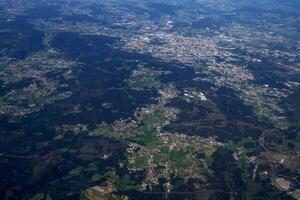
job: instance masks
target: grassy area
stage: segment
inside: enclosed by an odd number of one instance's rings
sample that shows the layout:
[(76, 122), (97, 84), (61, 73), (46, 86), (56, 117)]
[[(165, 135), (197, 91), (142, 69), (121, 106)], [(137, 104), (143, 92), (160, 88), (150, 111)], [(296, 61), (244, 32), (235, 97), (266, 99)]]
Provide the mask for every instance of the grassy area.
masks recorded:
[(143, 121), (145, 129), (146, 128), (153, 128), (163, 124), (166, 120), (165, 116), (164, 115), (161, 111), (156, 111), (156, 112), (145, 115)]
[(131, 141), (134, 142), (135, 142), (148, 148), (149, 149), (153, 149), (157, 147), (160, 143), (160, 141), (156, 134), (153, 130), (149, 130), (145, 131), (145, 134), (138, 136), (132, 138)]
[(7, 65), (3, 63), (0, 63), (0, 70), (5, 68)]
[(156, 148), (160, 143), (160, 141), (156, 133), (156, 132), (155, 128), (160, 124), (164, 122), (164, 118), (162, 113), (160, 111), (145, 115), (143, 121), (143, 126), (141, 130), (145, 133), (144, 134), (139, 136), (136, 136), (130, 139), (130, 141), (132, 141), (147, 147), (147, 148), (152, 149)]
[(241, 174), (243, 182), (246, 183), (247, 181), (248, 176), (249, 178), (248, 169), (249, 166), (247, 157), (243, 156), (243, 157), (239, 159), (237, 165), (238, 163), (238, 167), (241, 169)]
[(160, 153), (169, 154), (169, 146), (165, 146), (161, 147), (160, 151), (162, 152)]
[(187, 159), (188, 154), (182, 150), (172, 150), (170, 153), (170, 160), (173, 166), (177, 168), (184, 168), (192, 165), (192, 164), (191, 160)]
[(98, 128), (90, 132), (89, 133), (90, 136), (103, 136), (108, 138), (120, 140), (124, 139), (124, 135), (114, 131), (112, 129), (108, 124), (104, 123), (103, 123), (97, 127)]
[(124, 136), (127, 134), (123, 134), (118, 132), (113, 131), (111, 127), (106, 123), (104, 123), (100, 124), (97, 128), (89, 133), (90, 136), (102, 136), (118, 140), (125, 140), (135, 142), (145, 146), (151, 149), (155, 148), (159, 143), (159, 140), (157, 136), (156, 137), (156, 132), (155, 128), (160, 125), (164, 123), (166, 119), (165, 118), (162, 112), (158, 111), (153, 113), (145, 115), (143, 121), (143, 125), (141, 131), (145, 132), (144, 133), (144, 134), (140, 136), (136, 136), (131, 138), (130, 136)]
[(156, 85), (157, 82), (155, 78), (150, 76), (148, 77), (144, 77), (135, 81), (135, 82), (130, 83), (130, 85), (129, 85), (131, 88), (138, 89), (150, 88)]
[(147, 165), (148, 157), (144, 156), (140, 156), (142, 157), (136, 157), (138, 158), (134, 161), (137, 163), (135, 163), (138, 168), (145, 168)]
[(242, 138), (240, 142), (235, 143), (231, 141), (227, 144), (227, 148), (235, 152), (236, 152), (241, 149), (246, 153), (249, 154), (249, 153), (253, 153), (258, 149), (256, 149), (258, 146), (253, 139), (254, 138)]
[(169, 160), (168, 155), (169, 154), (161, 153), (157, 153), (159, 154), (155, 154), (153, 160), (155, 164), (159, 165), (160, 163), (164, 163), (168, 162), (168, 158)]
[(106, 183), (109, 183), (113, 185), (117, 188), (118, 191), (123, 191), (134, 190), (138, 189), (138, 186), (133, 182), (128, 174), (127, 174), (120, 178), (116, 173), (114, 168), (111, 169), (111, 170), (104, 174), (104, 178), (106, 179)]
[(117, 188), (119, 191), (123, 191), (134, 190), (138, 189), (138, 186), (133, 183), (135, 182), (133, 182), (128, 174), (125, 175), (118, 181)]
[(202, 163), (197, 159), (191, 156), (191, 152), (187, 152), (182, 150), (172, 150), (170, 153), (170, 163), (173, 169), (175, 169), (176, 173), (175, 175), (180, 178), (182, 178), (186, 177), (186, 172), (185, 171), (187, 168), (192, 169), (195, 174), (202, 175), (204, 174), (205, 170)]
[(243, 138), (242, 140), (237, 143), (235, 143), (231, 142), (227, 144), (227, 148), (235, 152), (243, 152), (242, 156), (241, 156), (237, 162), (238, 167), (240, 168), (241, 172), (242, 179), (244, 183), (247, 183), (247, 179), (249, 178), (248, 169), (249, 168), (248, 159), (246, 155), (250, 153), (251, 154), (255, 152), (258, 145), (256, 145), (254, 140), (251, 138)]
[(98, 180), (106, 177), (99, 174), (98, 175), (98, 171), (97, 162), (96, 161), (88, 163), (88, 166), (79, 166), (74, 168), (69, 171), (67, 175), (63, 177), (64, 180), (76, 178), (91, 179), (94, 181), (95, 179), (99, 179)]
[(210, 148), (205, 148), (204, 150), (205, 156), (205, 160), (207, 165), (210, 166), (212, 164), (213, 160), (212, 156), (215, 150), (216, 149)]

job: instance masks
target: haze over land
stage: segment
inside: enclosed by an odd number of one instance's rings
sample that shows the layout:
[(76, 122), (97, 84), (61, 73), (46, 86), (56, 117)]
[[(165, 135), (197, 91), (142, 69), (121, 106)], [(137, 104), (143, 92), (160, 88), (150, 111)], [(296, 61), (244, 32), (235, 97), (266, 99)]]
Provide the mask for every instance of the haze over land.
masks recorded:
[(300, 3), (296, 0), (241, 0), (68, 0), (0, 0), (0, 199), (87, 199), (91, 200), (106, 199), (219, 199), (300, 199), (300, 36)]

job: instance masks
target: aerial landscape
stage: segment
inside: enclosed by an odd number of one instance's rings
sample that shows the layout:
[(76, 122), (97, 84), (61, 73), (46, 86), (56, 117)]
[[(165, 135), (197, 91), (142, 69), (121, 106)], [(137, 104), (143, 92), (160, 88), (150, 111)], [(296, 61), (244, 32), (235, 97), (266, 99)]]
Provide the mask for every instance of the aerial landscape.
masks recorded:
[(0, 199), (9, 200), (191, 200), (300, 200), (300, 0), (43, 0), (0, 0)]

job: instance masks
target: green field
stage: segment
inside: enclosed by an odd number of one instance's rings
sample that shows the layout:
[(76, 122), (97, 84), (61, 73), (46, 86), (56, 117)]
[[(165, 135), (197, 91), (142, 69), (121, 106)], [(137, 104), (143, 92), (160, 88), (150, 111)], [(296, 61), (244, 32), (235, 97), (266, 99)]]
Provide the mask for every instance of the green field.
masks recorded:
[(133, 183), (135, 182), (133, 182), (128, 174), (125, 175), (121, 178), (119, 180), (117, 186), (118, 190), (121, 191), (135, 190), (138, 189), (138, 186)]
[(132, 88), (139, 89), (149, 88), (154, 87), (157, 82), (155, 78), (153, 77), (143, 77), (143, 78), (136, 81), (132, 83), (130, 83), (130, 87)]
[(158, 137), (154, 131), (155, 130), (147, 130), (143, 135), (132, 138), (131, 141), (135, 142), (148, 148), (149, 149), (153, 149), (157, 147), (160, 143), (160, 141)]
[(0, 70), (5, 68), (7, 65), (3, 63), (0, 63)]
[(145, 168), (147, 165), (148, 157), (144, 156), (140, 156), (142, 157), (137, 157), (135, 161), (137, 163), (135, 163), (138, 168)]

